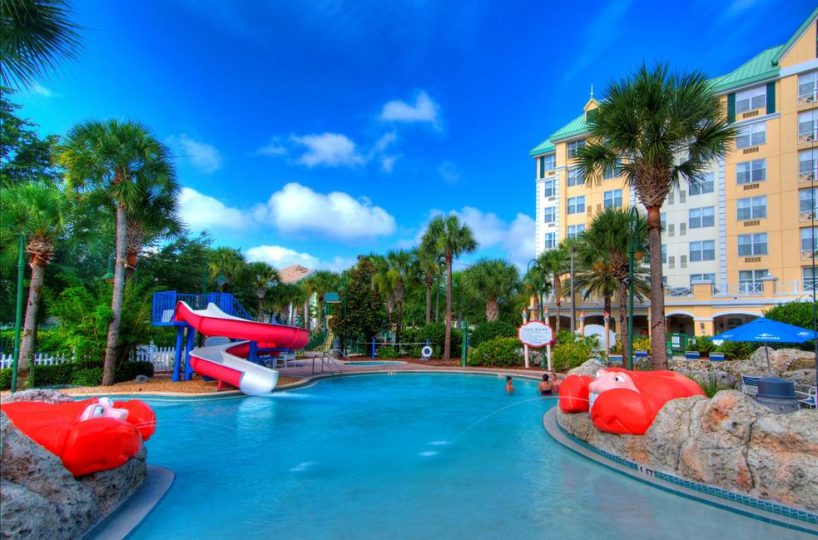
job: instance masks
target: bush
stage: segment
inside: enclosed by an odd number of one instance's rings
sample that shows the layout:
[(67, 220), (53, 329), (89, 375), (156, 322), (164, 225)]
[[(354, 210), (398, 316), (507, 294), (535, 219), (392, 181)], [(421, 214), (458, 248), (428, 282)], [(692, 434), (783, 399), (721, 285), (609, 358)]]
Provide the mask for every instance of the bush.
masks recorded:
[(650, 338), (646, 337), (644, 338), (640, 338), (633, 341), (633, 352), (640, 351), (647, 351), (649, 355), (651, 352), (651, 345)]
[(392, 358), (398, 358), (398, 352), (397, 347), (393, 346), (377, 346), (377, 357), (385, 359)]
[(470, 350), (468, 356), (468, 364), (472, 366), (500, 366), (505, 367), (518, 366), (523, 364), (523, 356), (521, 351), (522, 345), (516, 338), (502, 337), (498, 337), (484, 342), (480, 345)]
[(75, 369), (73, 372), (71, 383), (80, 386), (97, 386), (101, 384), (103, 373), (103, 367), (86, 367), (88, 368)]
[(152, 363), (148, 361), (121, 362), (116, 368), (115, 375), (115, 382), (131, 381), (139, 375), (144, 375), (148, 377), (154, 377), (154, 367)]
[(712, 338), (709, 336), (697, 336), (689, 339), (687, 343), (686, 351), (699, 352), (701, 356), (707, 356), (712, 352), (716, 352), (716, 345), (712, 342)]
[(0, 390), (7, 390), (11, 388), (12, 374), (12, 368), (5, 368), (0, 370)]
[(513, 325), (504, 321), (493, 321), (478, 324), (469, 336), (469, 345), (476, 347), (485, 342), (500, 337), (517, 337), (517, 328)]
[(69, 362), (48, 366), (32, 366), (27, 380), (27, 388), (38, 388), (50, 386), (64, 385), (68, 385), (72, 384), (72, 378), (75, 365)]
[(553, 363), (553, 368), (558, 371), (565, 371), (577, 367), (589, 359), (593, 353), (592, 341), (587, 338), (582, 339), (577, 339), (572, 342), (561, 342), (554, 348), (552, 357)]
[(755, 350), (756, 346), (755, 344), (748, 342), (736, 342), (724, 341), (720, 346), (716, 348), (716, 352), (722, 352), (727, 360), (734, 360), (749, 359)]
[[(417, 332), (415, 340), (419, 342), (424, 342), (429, 338), (430, 344), (438, 357), (442, 356), (442, 352), (444, 344), (445, 334), (445, 323), (431, 323), (420, 328)], [(462, 332), (456, 328), (452, 328), (451, 335), (451, 355), (456, 356), (460, 354), (462, 339)]]

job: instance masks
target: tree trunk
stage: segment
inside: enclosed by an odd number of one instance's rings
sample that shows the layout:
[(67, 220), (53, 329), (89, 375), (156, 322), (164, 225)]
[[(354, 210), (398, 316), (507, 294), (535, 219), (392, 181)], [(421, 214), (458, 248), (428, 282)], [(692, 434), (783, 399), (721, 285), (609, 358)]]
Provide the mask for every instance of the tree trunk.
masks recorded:
[(396, 303), (397, 313), (396, 329), (395, 338), (396, 343), (400, 344), (401, 331), (402, 325), (402, 319), (403, 299), (404, 295), (403, 286), (399, 285), (397, 289)]
[(452, 321), (452, 256), (447, 254), (445, 258), (446, 262), (447, 285), (446, 290), (445, 321), (445, 333), (443, 357), (443, 361), (448, 361), (450, 357), (451, 329)]
[(605, 353), (606, 359), (609, 354), (611, 345), (609, 341), (609, 336), (610, 330), (609, 323), (612, 307), (612, 295), (607, 292), (604, 296), (603, 306), (604, 304), (603, 315), (604, 319), (603, 321), (604, 333), (602, 345), (605, 347)]
[(619, 323), (618, 332), (623, 353), (627, 350), (627, 346), (629, 333), (627, 322), (627, 305), (629, 301), (628, 289), (624, 282), (620, 280), (618, 293), (619, 297)]
[(497, 299), (493, 297), (487, 298), (486, 307), (486, 318), (488, 322), (496, 321), (499, 316), (499, 309)]
[(126, 256), (126, 236), (127, 232), (126, 209), (120, 201), (116, 209), (116, 258), (114, 270), (114, 279), (112, 301), (112, 316), (108, 331), (102, 383), (103, 386), (110, 386), (114, 384), (116, 358), (124, 296)]
[(260, 322), (264, 322), (264, 301), (263, 303), (264, 298), (262, 297), (258, 297), (258, 314), (259, 320)]
[(559, 276), (555, 274), (554, 279), (554, 290), (556, 307), (555, 330), (555, 335), (559, 333), (560, 329), (561, 309), (561, 299), (562, 295), (561, 286), (561, 280)]
[(318, 332), (323, 331), (323, 304), (324, 304), (323, 300), (323, 296), (319, 296), (318, 299), (317, 325)]
[(433, 283), (427, 278), (426, 281), (426, 309), (425, 324), (427, 325), (431, 323), (431, 291)]
[(303, 324), (304, 328), (310, 330), (309, 321), (308, 311), (309, 307), (309, 297), (308, 297), (304, 300), (303, 309)]
[(33, 363), (32, 361), (35, 349), (37, 322), (40, 300), (44, 278), (45, 268), (44, 262), (38, 257), (32, 256), (30, 261), (31, 273), (31, 278), (27, 303), (23, 333), (20, 348), (19, 364), (18, 368), (22, 370), (28, 369)]
[(647, 219), (650, 255), (651, 295), (650, 313), (651, 317), (651, 348), (652, 368), (660, 370), (667, 369), (666, 340), (666, 331), (664, 313), (664, 288), (662, 278), (661, 245), (661, 221), (660, 206), (649, 206)]

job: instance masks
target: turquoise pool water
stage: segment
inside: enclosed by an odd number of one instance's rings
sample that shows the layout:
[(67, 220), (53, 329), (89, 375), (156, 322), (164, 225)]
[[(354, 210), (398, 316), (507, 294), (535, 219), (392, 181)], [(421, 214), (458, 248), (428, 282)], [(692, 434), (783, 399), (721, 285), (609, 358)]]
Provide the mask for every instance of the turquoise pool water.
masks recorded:
[(553, 442), (541, 426), (542, 415), (555, 401), (535, 396), (536, 381), (515, 380), (517, 394), (506, 396), (503, 379), (478, 375), (402, 374), (346, 377), (323, 380), (317, 385), (267, 398), (252, 397), (190, 402), (153, 402), (159, 421), (157, 433), (149, 442), (149, 462), (169, 467), (177, 473), (171, 490), (133, 534), (132, 538), (225, 538), (446, 539), (505, 538), (614, 539), (787, 539), (807, 536), (683, 498), (630, 479), (580, 457)]

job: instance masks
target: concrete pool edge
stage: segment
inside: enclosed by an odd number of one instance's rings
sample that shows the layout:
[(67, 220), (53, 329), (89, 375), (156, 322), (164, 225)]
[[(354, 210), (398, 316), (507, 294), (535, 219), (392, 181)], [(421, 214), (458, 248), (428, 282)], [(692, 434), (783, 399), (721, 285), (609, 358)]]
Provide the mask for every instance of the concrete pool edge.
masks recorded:
[[(559, 444), (581, 456), (614, 471), (667, 492), (748, 517), (807, 534), (818, 535), (818, 515), (807, 511), (729, 491), (724, 489), (705, 485), (645, 467), (617, 456), (610, 456), (567, 433), (556, 421), (556, 408), (551, 408), (543, 417), (543, 426), (546, 432)], [(781, 512), (793, 513), (796, 517), (785, 515)], [(772, 509), (766, 511), (763, 506)]]
[(86, 539), (121, 539), (125, 538), (142, 523), (147, 516), (168, 492), (174, 481), (176, 475), (171, 470), (160, 466), (148, 465), (147, 469), (147, 479), (134, 493), (119, 503), (104, 517), (90, 528), (81, 538)]

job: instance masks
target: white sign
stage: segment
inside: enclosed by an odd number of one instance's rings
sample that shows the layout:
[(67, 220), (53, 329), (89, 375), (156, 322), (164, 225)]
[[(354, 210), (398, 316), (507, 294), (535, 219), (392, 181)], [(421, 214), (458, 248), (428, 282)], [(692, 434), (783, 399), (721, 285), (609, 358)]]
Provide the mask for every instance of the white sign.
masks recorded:
[(553, 339), (553, 334), (552, 329), (541, 322), (537, 321), (533, 321), (523, 325), (518, 328), (518, 337), (521, 342), (531, 347), (538, 348), (542, 347), (550, 343)]

